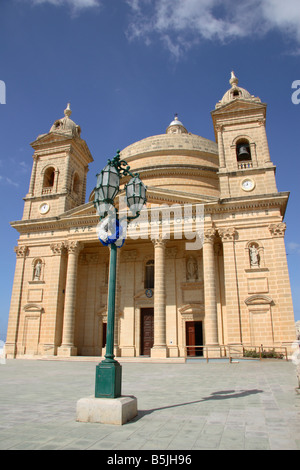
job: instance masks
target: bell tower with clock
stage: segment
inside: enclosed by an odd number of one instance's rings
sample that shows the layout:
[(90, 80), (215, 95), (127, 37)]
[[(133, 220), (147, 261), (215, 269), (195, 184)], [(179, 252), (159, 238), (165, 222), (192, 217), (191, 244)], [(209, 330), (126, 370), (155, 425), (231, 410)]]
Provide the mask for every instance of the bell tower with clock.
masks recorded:
[(56, 216), (85, 203), (86, 189), (86, 178), (88, 170), (88, 166), (93, 160), (92, 156), (86, 143), (81, 137), (81, 128), (70, 119), (71, 112), (70, 104), (68, 104), (62, 119), (56, 120), (47, 134), (39, 135), (31, 145), (34, 149), (32, 173), (28, 193), (24, 199), (25, 203), (24, 205), (23, 220), (33, 219), (37, 219)]
[(265, 126), (266, 118), (266, 104), (261, 102), (260, 98), (253, 96), (246, 90), (238, 86), (238, 80), (233, 71), (229, 82), (231, 87), (217, 104), (212, 114), (216, 140), (218, 144), (219, 156), (219, 170), (220, 194), (221, 198), (242, 197), (248, 195), (277, 194), (275, 175), (275, 166), (271, 163)]

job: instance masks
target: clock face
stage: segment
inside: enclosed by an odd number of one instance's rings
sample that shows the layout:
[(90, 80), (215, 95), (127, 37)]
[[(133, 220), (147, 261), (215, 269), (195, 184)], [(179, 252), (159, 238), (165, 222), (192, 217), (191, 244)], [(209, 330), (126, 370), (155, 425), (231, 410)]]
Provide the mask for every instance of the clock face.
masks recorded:
[(41, 214), (45, 214), (49, 211), (50, 207), (48, 203), (43, 203), (39, 208), (39, 210)]
[(255, 185), (253, 180), (248, 178), (243, 180), (241, 185), (243, 190), (248, 191), (249, 191), (253, 190)]

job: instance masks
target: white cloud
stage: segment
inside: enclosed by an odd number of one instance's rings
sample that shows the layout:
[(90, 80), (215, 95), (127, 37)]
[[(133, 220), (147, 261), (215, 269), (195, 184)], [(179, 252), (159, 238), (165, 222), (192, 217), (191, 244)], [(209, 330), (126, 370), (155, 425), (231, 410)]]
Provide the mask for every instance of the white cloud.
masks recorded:
[(9, 178), (4, 176), (0, 175), (0, 181), (1, 183), (5, 183), (16, 187), (19, 187), (19, 184), (16, 182), (15, 182)]
[(295, 39), (295, 50), (299, 50), (300, 38), (300, 15), (299, 0), (244, 0), (240, 2), (233, 0), (156, 0), (149, 2), (149, 0), (125, 0), (131, 9), (131, 19), (127, 34), (129, 39), (142, 38), (149, 44), (154, 37), (159, 37), (173, 54), (177, 56), (185, 50), (202, 40), (216, 40), (222, 43), (235, 39), (260, 35), (261, 37), (272, 30), (277, 30)]
[(37, 5), (47, 3), (57, 6), (70, 6), (73, 11), (77, 12), (80, 10), (86, 9), (87, 8), (96, 7), (100, 6), (100, 0), (29, 0), (33, 5)]
[(288, 33), (295, 36), (296, 40), (300, 43), (300, 9), (299, 0), (262, 0), (262, 13), (267, 21), (268, 21), (271, 27), (276, 27), (283, 31), (287, 30)]

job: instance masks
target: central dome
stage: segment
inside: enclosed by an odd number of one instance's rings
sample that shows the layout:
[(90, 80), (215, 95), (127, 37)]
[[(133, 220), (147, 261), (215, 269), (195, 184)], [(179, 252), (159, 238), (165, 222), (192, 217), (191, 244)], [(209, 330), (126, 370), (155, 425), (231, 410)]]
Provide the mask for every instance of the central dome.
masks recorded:
[[(121, 151), (121, 158), (127, 162), (130, 166), (131, 171), (139, 173), (143, 182), (150, 188), (159, 188), (176, 192), (182, 192), (190, 194), (218, 197), (219, 193), (219, 189), (217, 173), (219, 168), (218, 147), (216, 143), (212, 141), (197, 135), (191, 134), (185, 133), (168, 133), (149, 137), (130, 145)], [(176, 119), (174, 125), (178, 126), (183, 125)]]

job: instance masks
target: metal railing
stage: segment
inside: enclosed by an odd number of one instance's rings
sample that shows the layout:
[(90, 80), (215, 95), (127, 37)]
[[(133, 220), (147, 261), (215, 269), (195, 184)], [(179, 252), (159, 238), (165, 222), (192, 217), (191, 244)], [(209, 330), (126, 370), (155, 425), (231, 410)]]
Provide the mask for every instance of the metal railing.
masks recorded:
[(250, 359), (254, 360), (271, 359), (284, 359), (288, 362), (288, 354), (287, 347), (275, 346), (253, 346), (231, 345), (220, 345), (216, 346), (198, 345), (185, 346), (185, 358), (204, 358), (208, 363), (210, 359), (227, 359), (230, 363), (235, 359)]

